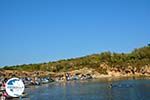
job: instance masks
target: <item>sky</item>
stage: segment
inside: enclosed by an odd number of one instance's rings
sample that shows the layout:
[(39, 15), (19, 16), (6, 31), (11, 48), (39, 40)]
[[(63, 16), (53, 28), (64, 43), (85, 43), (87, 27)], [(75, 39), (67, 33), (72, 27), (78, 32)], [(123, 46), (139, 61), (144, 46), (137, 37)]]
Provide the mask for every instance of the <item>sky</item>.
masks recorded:
[(96, 53), (100, 53), (105, 51), (118, 52), (118, 53), (122, 52), (126, 53), (130, 52), (136, 48), (142, 47), (147, 45), (150, 41), (150, 0), (0, 0), (0, 66), (6, 66), (23, 64), (38, 63), (46, 62), (51, 61), (55, 61), (61, 59), (65, 59), (79, 57)]

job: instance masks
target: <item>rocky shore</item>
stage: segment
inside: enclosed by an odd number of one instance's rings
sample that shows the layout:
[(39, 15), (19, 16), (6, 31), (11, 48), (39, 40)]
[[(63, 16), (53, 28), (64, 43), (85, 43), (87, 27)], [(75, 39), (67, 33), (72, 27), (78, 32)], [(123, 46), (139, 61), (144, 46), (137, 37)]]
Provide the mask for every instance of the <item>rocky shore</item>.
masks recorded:
[(90, 68), (84, 68), (77, 70), (67, 71), (63, 72), (59, 72), (55, 73), (57, 72), (41, 71), (35, 71), (31, 72), (27, 71), (9, 70), (0, 70), (0, 78), (9, 78), (13, 77), (26, 78), (31, 78), (33, 80), (36, 78), (41, 78), (50, 77), (52, 80), (57, 81), (61, 81), (78, 80), (90, 79), (92, 78), (96, 79), (108, 77), (122, 77), (139, 76), (150, 76), (150, 67), (148, 66), (141, 67), (141, 69), (140, 70), (136, 68), (134, 68), (131, 66), (126, 67), (126, 69), (122, 69), (115, 67), (116, 68), (111, 68), (106, 64), (101, 64), (99, 68), (100, 69), (107, 71), (105, 72), (107, 73), (102, 73), (94, 69)]

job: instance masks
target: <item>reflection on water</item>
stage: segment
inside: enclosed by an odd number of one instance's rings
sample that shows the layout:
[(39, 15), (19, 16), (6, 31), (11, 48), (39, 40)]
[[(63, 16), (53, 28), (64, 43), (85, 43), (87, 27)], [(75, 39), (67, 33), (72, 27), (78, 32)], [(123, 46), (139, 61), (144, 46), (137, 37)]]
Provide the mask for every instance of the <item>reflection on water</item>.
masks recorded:
[[(103, 80), (92, 80), (80, 81), (76, 81), (57, 83), (53, 83), (37, 87), (33, 87), (29, 89), (25, 90), (29, 93), (29, 98), (26, 99), (29, 100), (70, 100), (150, 100), (150, 80), (146, 79), (130, 79), (116, 80), (107, 79)], [(112, 86), (110, 89), (110, 84), (112, 84)]]

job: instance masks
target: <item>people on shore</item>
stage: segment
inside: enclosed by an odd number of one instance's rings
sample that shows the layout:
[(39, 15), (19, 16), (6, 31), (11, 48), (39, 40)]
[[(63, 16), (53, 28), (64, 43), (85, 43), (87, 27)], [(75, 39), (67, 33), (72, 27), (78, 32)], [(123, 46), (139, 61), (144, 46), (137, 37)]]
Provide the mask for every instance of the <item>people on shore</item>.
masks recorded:
[(9, 96), (8, 95), (6, 91), (6, 86), (7, 78), (4, 78), (4, 81), (3, 79), (0, 86), (0, 90), (2, 93), (0, 99), (1, 100), (7, 100), (5, 99)]

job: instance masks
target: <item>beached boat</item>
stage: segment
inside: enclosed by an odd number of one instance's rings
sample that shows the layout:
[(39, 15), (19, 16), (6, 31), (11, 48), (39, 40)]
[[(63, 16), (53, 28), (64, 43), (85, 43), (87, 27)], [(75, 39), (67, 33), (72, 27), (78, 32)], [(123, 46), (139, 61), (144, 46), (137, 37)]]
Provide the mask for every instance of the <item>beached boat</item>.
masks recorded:
[(44, 78), (44, 79), (41, 80), (41, 83), (44, 84), (49, 83), (49, 80)]
[(49, 78), (42, 78), (41, 81), (42, 84), (46, 84), (54, 81), (53, 79)]
[(42, 84), (38, 81), (32, 81), (31, 80), (30, 85), (40, 85)]

